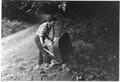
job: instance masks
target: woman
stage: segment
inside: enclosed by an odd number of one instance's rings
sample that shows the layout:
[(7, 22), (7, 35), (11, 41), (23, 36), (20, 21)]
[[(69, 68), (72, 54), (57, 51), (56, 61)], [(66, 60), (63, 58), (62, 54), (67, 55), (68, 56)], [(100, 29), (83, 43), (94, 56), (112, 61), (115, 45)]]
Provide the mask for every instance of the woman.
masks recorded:
[[(35, 42), (39, 50), (39, 56), (37, 68), (38, 70), (41, 64), (43, 64), (43, 65), (46, 69), (49, 64), (50, 60), (49, 54), (42, 48), (44, 48), (48, 50), (47, 44), (45, 42), (46, 37), (48, 39), (53, 43), (54, 36), (55, 32), (54, 30), (54, 26), (56, 19), (56, 17), (52, 16), (51, 16), (46, 20), (48, 21), (41, 24), (36, 32), (35, 37)], [(50, 39), (49, 34), (52, 27), (53, 29), (53, 37), (51, 38)]]

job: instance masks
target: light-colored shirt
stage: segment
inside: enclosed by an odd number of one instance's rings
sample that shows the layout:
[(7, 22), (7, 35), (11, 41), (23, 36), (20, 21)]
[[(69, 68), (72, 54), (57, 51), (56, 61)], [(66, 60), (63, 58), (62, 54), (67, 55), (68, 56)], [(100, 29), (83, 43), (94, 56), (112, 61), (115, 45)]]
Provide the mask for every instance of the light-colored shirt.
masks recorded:
[(49, 24), (49, 22), (44, 22), (46, 23), (41, 24), (36, 32), (35, 36), (36, 35), (38, 35), (40, 37), (48, 37), (51, 27)]

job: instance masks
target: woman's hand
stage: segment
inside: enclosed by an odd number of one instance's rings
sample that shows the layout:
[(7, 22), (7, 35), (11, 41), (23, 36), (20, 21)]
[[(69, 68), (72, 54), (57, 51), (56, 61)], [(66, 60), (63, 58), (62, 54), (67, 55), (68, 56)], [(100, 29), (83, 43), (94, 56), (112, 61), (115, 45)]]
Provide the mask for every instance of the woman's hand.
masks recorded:
[(46, 43), (42, 43), (42, 47), (44, 47), (48, 45)]
[(51, 39), (52, 44), (53, 43), (53, 39)]

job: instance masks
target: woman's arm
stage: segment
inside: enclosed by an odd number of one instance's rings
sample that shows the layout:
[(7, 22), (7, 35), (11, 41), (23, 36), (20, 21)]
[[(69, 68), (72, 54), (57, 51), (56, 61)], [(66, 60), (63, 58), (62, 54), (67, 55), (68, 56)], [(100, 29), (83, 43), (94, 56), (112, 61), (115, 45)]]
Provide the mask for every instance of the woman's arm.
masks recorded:
[(40, 39), (41, 44), (43, 44), (43, 41), (41, 36)]
[(46, 36), (48, 40), (49, 39), (52, 43), (53, 45), (54, 35), (55, 37), (55, 33), (54, 24), (52, 27), (52, 30), (51, 28), (53, 35), (52, 33), (52, 37), (50, 37), (48, 36), (50, 35)]
[[(53, 32), (52, 41), (54, 41), (55, 33), (54, 24), (53, 26)], [(53, 42), (52, 43), (53, 45)]]
[(54, 37), (55, 33), (54, 26), (52, 27), (53, 29), (53, 33), (52, 37), (47, 36), (47, 40), (48, 38), (52, 43), (53, 44)]

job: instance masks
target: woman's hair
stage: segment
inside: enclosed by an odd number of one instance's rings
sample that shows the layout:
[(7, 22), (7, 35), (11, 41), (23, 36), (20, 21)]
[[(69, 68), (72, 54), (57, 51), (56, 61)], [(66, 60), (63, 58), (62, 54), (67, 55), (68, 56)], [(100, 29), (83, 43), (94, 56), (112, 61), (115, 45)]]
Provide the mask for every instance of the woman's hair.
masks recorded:
[(48, 22), (52, 21), (56, 21), (57, 19), (57, 17), (55, 16), (49, 16), (47, 19)]

